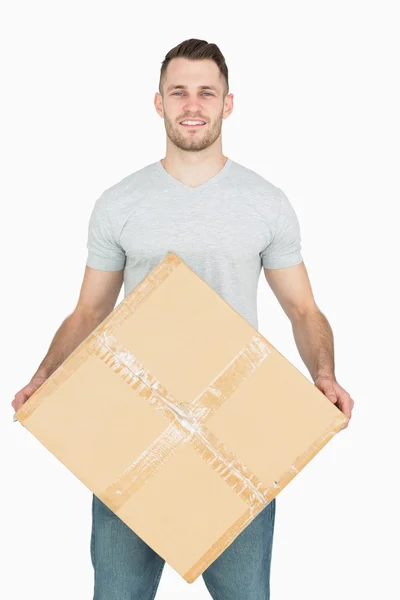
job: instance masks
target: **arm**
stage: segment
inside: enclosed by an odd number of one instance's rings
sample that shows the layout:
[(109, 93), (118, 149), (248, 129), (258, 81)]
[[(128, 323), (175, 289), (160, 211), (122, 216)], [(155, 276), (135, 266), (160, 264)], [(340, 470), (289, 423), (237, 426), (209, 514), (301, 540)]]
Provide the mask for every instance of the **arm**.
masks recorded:
[(308, 369), (315, 384), (333, 403), (337, 403), (342, 412), (350, 419), (354, 403), (349, 394), (336, 382), (334, 359), (334, 342), (333, 333), (328, 321), (316, 304), (307, 271), (304, 262), (297, 265), (285, 268), (270, 269), (264, 268), (265, 277), (285, 313), (291, 321), (294, 337), (300, 356)]
[(36, 371), (28, 385), (23, 388), (16, 394), (12, 404), (16, 412), (28, 398), (58, 367), (85, 338), (96, 328), (113, 309), (123, 282), (123, 270), (115, 271), (107, 271), (99, 270), (86, 266), (77, 305), (72, 314), (65, 319), (57, 331), (43, 360)]
[(300, 355), (309, 371), (313, 381), (323, 375), (334, 379), (334, 356), (333, 333), (329, 323), (316, 304), (304, 262), (291, 267), (276, 269), (264, 269), (265, 276), (268, 283), (278, 300), (285, 313), (291, 321), (295, 341)]

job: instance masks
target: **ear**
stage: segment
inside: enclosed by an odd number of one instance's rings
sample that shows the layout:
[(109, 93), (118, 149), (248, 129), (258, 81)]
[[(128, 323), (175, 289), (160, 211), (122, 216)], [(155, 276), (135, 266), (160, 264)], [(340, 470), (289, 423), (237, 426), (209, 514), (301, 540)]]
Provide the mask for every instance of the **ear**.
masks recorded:
[(155, 93), (154, 101), (154, 105), (157, 112), (162, 119), (164, 116), (163, 104), (163, 100), (161, 94), (158, 92)]
[(232, 113), (234, 104), (234, 95), (231, 93), (226, 96), (224, 103), (224, 105), (223, 118), (225, 119)]

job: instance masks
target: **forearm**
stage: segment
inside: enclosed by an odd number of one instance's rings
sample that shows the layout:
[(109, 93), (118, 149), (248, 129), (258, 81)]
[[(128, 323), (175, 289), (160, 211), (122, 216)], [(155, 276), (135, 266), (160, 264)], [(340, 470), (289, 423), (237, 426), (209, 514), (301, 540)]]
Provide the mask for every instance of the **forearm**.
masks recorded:
[(334, 350), (334, 340), (332, 330), (328, 321), (321, 311), (317, 309), (310, 310), (305, 314), (292, 322), (293, 334), (300, 356), (308, 369), (314, 382), (319, 376), (325, 376), (335, 379)]
[(33, 380), (47, 379), (72, 352), (97, 326), (102, 320), (101, 318), (84, 315), (78, 312), (74, 312), (65, 319), (57, 331), (50, 345), (48, 352), (31, 379)]

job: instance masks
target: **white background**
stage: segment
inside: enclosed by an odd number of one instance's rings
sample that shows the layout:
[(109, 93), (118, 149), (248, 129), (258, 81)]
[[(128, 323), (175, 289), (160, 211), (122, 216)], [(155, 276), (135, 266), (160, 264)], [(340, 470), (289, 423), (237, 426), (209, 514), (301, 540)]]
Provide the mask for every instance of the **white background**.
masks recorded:
[[(254, 170), (285, 191), (297, 213), (302, 231), (303, 255), (318, 306), (327, 317), (335, 334), (336, 377), (356, 402), (349, 428), (337, 435), (278, 496), (271, 578), (272, 600), (391, 599), (400, 597), (399, 566), (398, 420), (399, 414), (398, 236), (399, 222), (399, 22), (395, 15), (395, 2), (317, 1), (244, 2), (243, 6), (220, 2), (183, 3), (85, 2), (35, 1), (3, 4), (0, 31), (2, 61), (1, 126), (2, 383), (1, 422), (1, 561), (0, 596), (9, 600), (30, 598), (90, 600), (93, 596), (93, 574), (90, 560), (91, 492), (18, 423), (13, 423), (11, 402), (16, 392), (28, 382), (44, 356), (57, 328), (75, 306), (85, 266), (87, 225), (92, 206), (102, 191), (132, 172), (165, 155), (165, 128), (153, 105), (162, 60), (169, 49), (191, 36), (217, 43), (228, 64), (235, 111), (223, 124), (223, 153)], [(288, 321), (261, 273), (259, 288), (259, 330), (303, 373), (310, 376), (299, 356)], [(210, 597), (201, 576), (190, 586), (166, 564), (156, 599), (205, 599)]]

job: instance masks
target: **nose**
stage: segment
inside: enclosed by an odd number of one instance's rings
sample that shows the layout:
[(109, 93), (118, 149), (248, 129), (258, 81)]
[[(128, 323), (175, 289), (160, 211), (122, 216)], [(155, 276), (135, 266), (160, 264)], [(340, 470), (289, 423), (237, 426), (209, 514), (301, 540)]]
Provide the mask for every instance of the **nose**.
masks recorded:
[(193, 113), (194, 115), (202, 109), (202, 105), (197, 96), (189, 95), (184, 103), (183, 108), (186, 114), (190, 113), (191, 114)]

